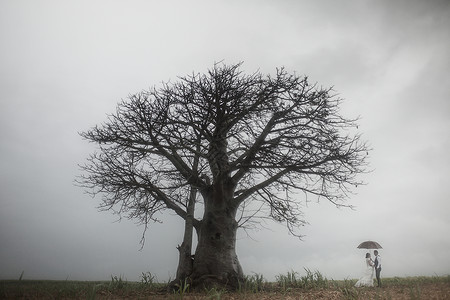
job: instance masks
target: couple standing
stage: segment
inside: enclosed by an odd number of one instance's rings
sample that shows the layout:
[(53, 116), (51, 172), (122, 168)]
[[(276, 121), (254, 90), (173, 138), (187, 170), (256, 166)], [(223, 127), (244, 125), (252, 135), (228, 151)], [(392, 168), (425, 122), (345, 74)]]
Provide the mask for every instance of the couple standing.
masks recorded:
[(366, 253), (366, 270), (363, 277), (362, 277), (356, 282), (355, 287), (367, 286), (372, 287), (374, 286), (373, 281), (374, 273), (374, 269), (376, 270), (375, 271), (378, 287), (381, 287), (381, 281), (380, 277), (381, 267), (381, 258), (376, 249), (374, 252), (375, 258), (374, 262), (371, 257), (370, 253)]

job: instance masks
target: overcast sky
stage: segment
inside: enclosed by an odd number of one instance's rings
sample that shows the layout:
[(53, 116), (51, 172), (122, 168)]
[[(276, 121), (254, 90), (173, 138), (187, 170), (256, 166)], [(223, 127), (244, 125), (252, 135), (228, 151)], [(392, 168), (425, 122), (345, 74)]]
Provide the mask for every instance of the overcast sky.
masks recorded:
[(25, 279), (104, 280), (113, 275), (136, 281), (142, 272), (153, 272), (161, 282), (174, 277), (178, 258), (177, 245), (181, 243), (183, 223), (169, 212), (163, 216), (164, 224), (152, 224), (146, 235), (146, 244), (141, 252), (139, 243), (143, 228), (127, 220), (116, 222), (118, 217), (95, 209), (101, 199), (88, 196), (72, 182), (80, 172), (78, 166), (95, 149), (77, 134), (103, 121), (108, 113), (112, 113), (120, 100), (132, 94), (194, 71), (202, 73), (219, 61), (232, 64), (242, 61), (245, 72), (273, 73), (276, 67), (285, 66), (288, 71), (308, 75), (310, 80), (326, 87), (331, 86), (345, 99), (341, 112), (347, 117), (361, 116), (359, 128), (374, 150), (370, 153), (371, 173), (362, 177), (368, 184), (357, 188), (349, 203), (356, 206), (356, 210), (338, 209), (326, 201), (308, 203), (304, 210), (305, 218), (310, 224), (303, 229), (303, 242), (289, 235), (284, 227), (271, 223), (264, 224), (269, 229), (238, 235), (237, 252), (246, 275), (257, 273), (272, 281), (279, 274), (294, 270), (304, 275), (304, 268), (318, 270), (329, 279), (358, 278), (363, 272), (365, 251), (355, 248), (363, 240), (377, 240), (382, 246), (383, 276), (448, 275), (450, 270), (450, 154), (450, 1), (292, 1), (37, 1), (0, 0), (0, 279), (17, 279), (23, 270)]

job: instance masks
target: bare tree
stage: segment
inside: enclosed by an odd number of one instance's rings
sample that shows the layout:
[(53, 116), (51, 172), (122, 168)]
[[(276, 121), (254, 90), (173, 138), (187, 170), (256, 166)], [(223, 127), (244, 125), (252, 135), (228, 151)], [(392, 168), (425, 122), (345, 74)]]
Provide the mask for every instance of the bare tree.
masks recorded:
[[(169, 209), (188, 222), (198, 232), (198, 242), (192, 269), (187, 271), (193, 284), (223, 283), (236, 288), (243, 279), (243, 272), (235, 251), (238, 211), (246, 203), (259, 203), (266, 208), (267, 217), (285, 224), (292, 234), (299, 235), (299, 227), (303, 225), (301, 205), (308, 195), (326, 199), (339, 206), (346, 205), (345, 201), (352, 187), (360, 184), (355, 175), (366, 171), (367, 145), (356, 131), (356, 119), (347, 119), (341, 116), (339, 109), (341, 99), (333, 94), (331, 89), (319, 88), (316, 84), (310, 85), (306, 77), (300, 77), (281, 68), (272, 76), (258, 73), (246, 75), (240, 70), (241, 64), (231, 65), (216, 64), (207, 74), (195, 74), (181, 78), (175, 83), (166, 83), (160, 88), (135, 94), (120, 103), (115, 113), (109, 116), (106, 122), (80, 134), (86, 139), (98, 144), (99, 150), (89, 157), (79, 182), (93, 193), (103, 195), (101, 207), (138, 219), (147, 226), (155, 217), (155, 213)], [(194, 218), (193, 213), (196, 201), (202, 203), (204, 211), (202, 218)], [(192, 231), (186, 237), (192, 239)]]

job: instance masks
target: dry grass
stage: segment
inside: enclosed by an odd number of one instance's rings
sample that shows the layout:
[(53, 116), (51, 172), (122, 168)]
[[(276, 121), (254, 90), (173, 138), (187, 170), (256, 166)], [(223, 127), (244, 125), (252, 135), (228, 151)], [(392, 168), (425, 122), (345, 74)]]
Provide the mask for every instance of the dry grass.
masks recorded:
[(383, 278), (383, 288), (357, 288), (353, 286), (356, 280), (347, 280), (339, 281), (326, 279), (318, 271), (314, 272), (307, 270), (306, 276), (300, 276), (295, 272), (289, 272), (285, 275), (279, 275), (276, 282), (266, 282), (262, 275), (248, 276), (246, 281), (238, 291), (231, 292), (221, 289), (212, 288), (194, 292), (190, 292), (188, 286), (169, 292), (165, 290), (166, 284), (155, 283), (151, 277), (143, 277), (142, 282), (129, 282), (119, 277), (112, 277), (110, 282), (52, 281), (26, 280), (8, 280), (0, 281), (0, 299), (181, 299), (192, 300), (215, 299), (220, 300), (243, 299), (253, 300), (260, 299), (392, 299), (450, 299), (450, 276), (394, 278)]

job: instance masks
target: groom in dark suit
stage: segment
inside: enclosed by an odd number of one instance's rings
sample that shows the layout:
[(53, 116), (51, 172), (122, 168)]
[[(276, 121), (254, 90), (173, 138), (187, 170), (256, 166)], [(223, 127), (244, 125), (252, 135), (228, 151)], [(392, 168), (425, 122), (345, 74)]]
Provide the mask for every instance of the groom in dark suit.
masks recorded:
[(378, 287), (381, 287), (381, 280), (380, 276), (381, 270), (381, 257), (379, 255), (377, 250), (374, 250), (375, 259), (374, 264), (375, 265), (376, 277), (378, 285)]

